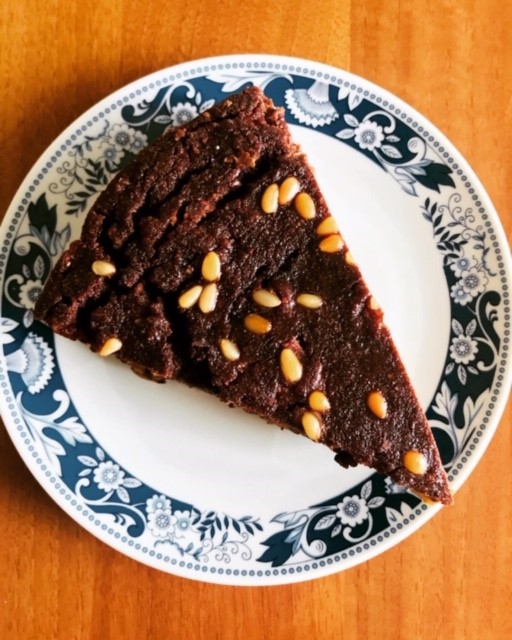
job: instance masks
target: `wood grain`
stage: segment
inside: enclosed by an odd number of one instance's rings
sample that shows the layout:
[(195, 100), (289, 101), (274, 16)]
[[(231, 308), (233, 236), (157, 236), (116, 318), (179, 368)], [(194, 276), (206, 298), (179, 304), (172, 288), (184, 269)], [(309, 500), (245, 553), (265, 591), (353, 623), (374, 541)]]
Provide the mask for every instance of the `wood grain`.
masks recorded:
[[(186, 60), (223, 53), (260, 52), (287, 54), (318, 60), (353, 71), (394, 92), (422, 112), (448, 136), (475, 169), (500, 214), (509, 241), (512, 237), (510, 194), (512, 171), (512, 3), (495, 0), (432, 0), (428, 3), (372, 0), (301, 0), (264, 3), (254, 0), (190, 0), (185, 3), (121, 1), (73, 2), (26, 0), (3, 0), (0, 4), (0, 81), (3, 117), (0, 132), (0, 212), (4, 212), (25, 175), (39, 155), (72, 120), (109, 92), (151, 71)], [(512, 459), (511, 403), (483, 460), (456, 496), (456, 506), (445, 509), (409, 539), (369, 562), (340, 574), (302, 584), (268, 588), (230, 588), (185, 580), (150, 569), (119, 554), (84, 531), (52, 502), (31, 476), (14, 449), (4, 429), (0, 427), (0, 520), (3, 524), (0, 552), (0, 636), (10, 639), (154, 638), (257, 639), (424, 639), (501, 640), (512, 638), (512, 539), (512, 484), (509, 478)]]

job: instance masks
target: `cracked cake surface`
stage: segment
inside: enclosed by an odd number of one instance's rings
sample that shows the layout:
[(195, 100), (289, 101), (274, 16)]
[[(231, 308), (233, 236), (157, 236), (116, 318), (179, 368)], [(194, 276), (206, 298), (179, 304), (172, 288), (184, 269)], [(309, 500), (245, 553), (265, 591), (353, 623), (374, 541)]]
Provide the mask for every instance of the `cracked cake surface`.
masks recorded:
[(282, 111), (253, 86), (221, 102), (186, 125), (166, 131), (113, 179), (87, 214), (80, 239), (72, 243), (53, 270), (36, 307), (36, 316), (59, 334), (84, 343), (103, 356), (114, 354), (139, 374), (157, 381), (176, 379), (211, 392), (226, 402), (330, 447), (341, 466), (365, 464), (431, 500), (449, 504), (452, 498), (434, 439), (385, 323), (382, 312), (372, 297), (325, 202), (307, 159), (292, 139)]

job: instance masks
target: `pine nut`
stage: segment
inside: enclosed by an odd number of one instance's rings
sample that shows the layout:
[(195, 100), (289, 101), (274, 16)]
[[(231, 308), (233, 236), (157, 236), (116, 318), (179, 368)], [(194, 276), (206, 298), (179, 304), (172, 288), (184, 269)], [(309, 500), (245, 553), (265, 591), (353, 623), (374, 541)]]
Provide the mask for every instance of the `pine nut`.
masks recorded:
[(321, 297), (317, 295), (313, 294), (305, 293), (300, 293), (296, 299), (297, 303), (304, 307), (311, 309), (319, 309), (323, 305), (323, 301)]
[(116, 267), (112, 264), (106, 261), (102, 260), (97, 260), (92, 263), (92, 270), (95, 275), (108, 277), (116, 273)]
[(406, 469), (412, 473), (416, 475), (423, 475), (427, 472), (428, 465), (426, 456), (422, 453), (418, 451), (413, 450), (409, 450), (404, 454), (403, 459), (403, 463)]
[(356, 265), (356, 261), (355, 261), (351, 252), (349, 251), (348, 250), (345, 254), (344, 258), (346, 263), (350, 265)]
[(414, 491), (413, 493), (418, 497), (427, 505), (432, 505), (436, 504), (436, 501), (435, 501), (421, 492)]
[(300, 184), (297, 178), (293, 177), (287, 177), (282, 183), (279, 188), (279, 194), (278, 201), (279, 205), (284, 205), (290, 203), (298, 193), (300, 189)]
[(281, 351), (280, 358), (280, 362), (281, 370), (287, 382), (292, 383), (292, 384), (297, 382), (302, 378), (303, 370), (303, 366), (295, 353), (290, 348), (285, 348)]
[(279, 189), (277, 184), (273, 183), (267, 187), (263, 194), (261, 201), (261, 207), (264, 212), (268, 214), (277, 212), (278, 207), (278, 203)]
[(203, 287), (199, 285), (195, 285), (182, 294), (179, 298), (178, 301), (179, 306), (183, 309), (188, 309), (192, 307), (196, 304), (200, 297), (203, 290)]
[(304, 192), (301, 192), (295, 197), (294, 202), (294, 206), (297, 212), (303, 219), (308, 220), (313, 219), (316, 214), (315, 204), (310, 195)]
[(264, 289), (258, 289), (253, 291), (252, 297), (254, 301), (261, 306), (268, 308), (273, 308), (277, 307), (281, 305), (281, 301), (278, 296), (274, 293), (268, 290)]
[(312, 392), (309, 396), (308, 400), (310, 408), (320, 413), (327, 412), (330, 408), (330, 403), (326, 395), (321, 391), (316, 390)]
[(322, 252), (331, 253), (339, 252), (343, 249), (344, 243), (342, 237), (338, 234), (335, 234), (327, 236), (319, 242), (319, 248)]
[(99, 352), (99, 356), (108, 356), (118, 351), (122, 348), (122, 341), (115, 337), (107, 339), (101, 348)]
[(373, 310), (380, 310), (381, 308), (375, 297), (371, 296), (369, 302), (369, 307)]
[(372, 391), (369, 395), (367, 399), (367, 404), (369, 408), (378, 418), (383, 419), (387, 416), (387, 402), (381, 392), (377, 391)]
[(244, 325), (246, 329), (253, 333), (260, 335), (266, 334), (271, 330), (272, 326), (270, 321), (263, 317), (257, 314), (248, 314), (244, 319)]
[(331, 215), (322, 221), (316, 228), (316, 233), (320, 236), (330, 235), (334, 234), (338, 234), (338, 229), (337, 224), (335, 220)]
[(228, 361), (237, 361), (240, 357), (240, 351), (235, 343), (227, 339), (220, 339), (220, 348), (223, 355)]
[(201, 312), (205, 314), (212, 312), (216, 306), (218, 295), (218, 289), (216, 283), (211, 283), (206, 285), (200, 295), (198, 304)]
[(309, 438), (315, 442), (319, 440), (321, 433), (321, 424), (320, 420), (316, 414), (307, 410), (302, 417), (302, 425), (307, 436)]
[(202, 264), (202, 268), (201, 272), (204, 279), (210, 282), (216, 281), (220, 278), (221, 272), (221, 265), (219, 255), (214, 251), (210, 251), (205, 257)]

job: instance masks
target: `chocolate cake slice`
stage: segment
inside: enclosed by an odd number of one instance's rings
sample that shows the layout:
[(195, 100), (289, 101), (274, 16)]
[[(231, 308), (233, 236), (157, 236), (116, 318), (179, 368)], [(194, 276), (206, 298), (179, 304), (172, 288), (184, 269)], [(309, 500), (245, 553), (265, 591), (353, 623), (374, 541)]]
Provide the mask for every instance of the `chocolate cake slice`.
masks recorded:
[(80, 239), (70, 245), (52, 272), (36, 307), (36, 316), (61, 335), (83, 342), (104, 357), (113, 353), (137, 373), (157, 381), (177, 379), (211, 392), (226, 402), (330, 447), (341, 466), (365, 464), (431, 500), (447, 504), (453, 501), (433, 436), (374, 298), (370, 294), (326, 204), (306, 158), (292, 141), (282, 112), (255, 87), (228, 98), (183, 127), (169, 129), (114, 178), (87, 215)]

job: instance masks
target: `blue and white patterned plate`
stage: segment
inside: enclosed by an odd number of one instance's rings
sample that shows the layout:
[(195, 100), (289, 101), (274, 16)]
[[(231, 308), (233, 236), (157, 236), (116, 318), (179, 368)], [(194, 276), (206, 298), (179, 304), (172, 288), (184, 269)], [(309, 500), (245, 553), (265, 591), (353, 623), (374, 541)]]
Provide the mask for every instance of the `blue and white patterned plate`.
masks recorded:
[(509, 291), (511, 268), (508, 247), (497, 215), (483, 188), (465, 160), (429, 122), (396, 97), (362, 79), (330, 67), (298, 59), (250, 55), (206, 59), (162, 70), (116, 92), (79, 118), (44, 153), (21, 186), (7, 214), (1, 230), (0, 390), (2, 415), (16, 447), (38, 481), (62, 508), (93, 534), (125, 554), (165, 571), (206, 581), (242, 585), (264, 585), (300, 581), (339, 571), (375, 556), (406, 537), (438, 512), (380, 475), (363, 468), (342, 470), (326, 449), (225, 406), (209, 396), (176, 383), (158, 385), (139, 379), (114, 359), (100, 359), (84, 347), (57, 337), (33, 318), (34, 303), (61, 251), (78, 235), (88, 208), (113, 174), (167, 127), (188, 121), (220, 99), (250, 84), (256, 84), (286, 110), (286, 117), (317, 170), (319, 182), (368, 283), (385, 310), (387, 320), (432, 425), (454, 490), (461, 486), (488, 445), (505, 404), (511, 380)]

